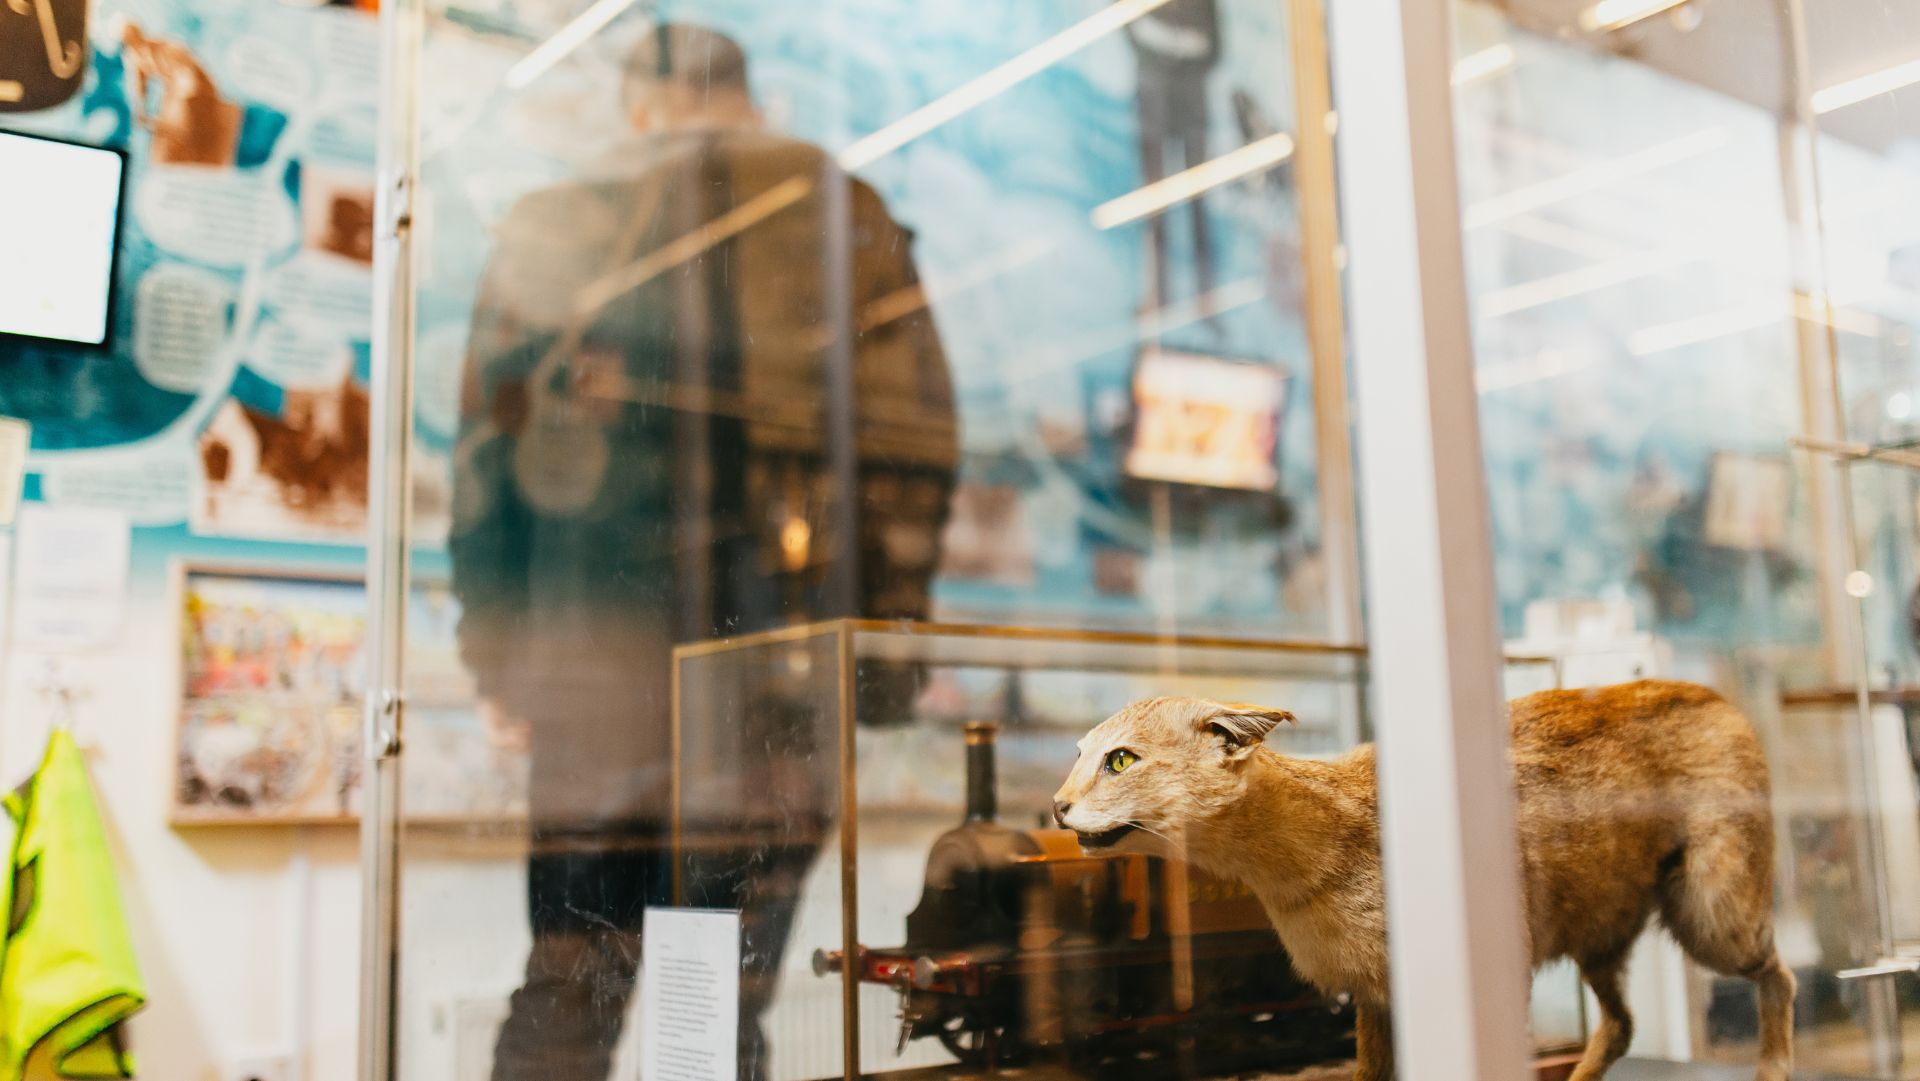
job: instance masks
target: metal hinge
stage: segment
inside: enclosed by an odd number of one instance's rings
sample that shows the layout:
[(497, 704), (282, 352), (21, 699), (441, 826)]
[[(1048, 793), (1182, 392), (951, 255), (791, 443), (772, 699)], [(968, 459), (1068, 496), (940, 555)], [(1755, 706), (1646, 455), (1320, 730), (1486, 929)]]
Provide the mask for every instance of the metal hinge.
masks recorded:
[(365, 750), (366, 760), (377, 762), (398, 756), (401, 748), (400, 730), (404, 709), (404, 693), (398, 690), (389, 689), (381, 692), (379, 712)]
[(413, 216), (413, 187), (410, 173), (403, 170), (396, 173), (391, 182), (385, 218), (382, 224), (383, 238), (390, 240), (402, 239), (410, 232)]

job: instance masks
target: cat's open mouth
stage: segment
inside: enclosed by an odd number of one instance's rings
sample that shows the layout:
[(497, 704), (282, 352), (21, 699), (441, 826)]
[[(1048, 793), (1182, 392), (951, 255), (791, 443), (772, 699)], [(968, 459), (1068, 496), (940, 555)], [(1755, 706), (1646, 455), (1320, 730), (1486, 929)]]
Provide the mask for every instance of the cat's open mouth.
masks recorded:
[(1123, 823), (1110, 829), (1094, 833), (1080, 832), (1076, 831), (1078, 842), (1083, 849), (1095, 849), (1109, 847), (1140, 827), (1132, 823)]

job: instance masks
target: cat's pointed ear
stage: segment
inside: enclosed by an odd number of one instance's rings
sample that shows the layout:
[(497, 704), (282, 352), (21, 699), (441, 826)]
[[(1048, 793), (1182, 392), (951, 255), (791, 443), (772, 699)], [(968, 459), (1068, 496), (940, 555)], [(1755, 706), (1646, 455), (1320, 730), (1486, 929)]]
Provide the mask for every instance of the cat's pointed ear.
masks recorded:
[(1288, 711), (1261, 706), (1241, 704), (1218, 704), (1215, 710), (1205, 715), (1201, 721), (1202, 728), (1219, 741), (1227, 758), (1237, 760), (1245, 758), (1261, 745), (1269, 733), (1282, 722), (1296, 722), (1295, 716)]

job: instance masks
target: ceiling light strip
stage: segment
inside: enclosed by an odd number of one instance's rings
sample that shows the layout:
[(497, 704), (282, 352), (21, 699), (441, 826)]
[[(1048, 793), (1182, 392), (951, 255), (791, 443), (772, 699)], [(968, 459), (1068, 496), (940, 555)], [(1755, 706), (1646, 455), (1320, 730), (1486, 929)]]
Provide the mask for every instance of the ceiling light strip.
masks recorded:
[(1477, 298), (1473, 306), (1476, 317), (1482, 319), (1501, 317), (1595, 292), (1617, 285), (1677, 269), (1693, 262), (1700, 256), (1693, 248), (1670, 248), (1649, 252), (1632, 254), (1488, 292)]
[(639, 0), (597, 0), (590, 7), (509, 68), (504, 80), (508, 87), (516, 90), (524, 88), (578, 48)]
[(1518, 56), (1510, 44), (1500, 43), (1461, 58), (1454, 66), (1451, 80), (1454, 87), (1464, 86), (1493, 76), (1514, 67)]
[(1468, 207), (1463, 217), (1466, 229), (1481, 228), (1631, 179), (1719, 149), (1727, 143), (1728, 134), (1725, 128), (1716, 127), (1701, 130), (1653, 145), (1634, 152), (1477, 202)]
[(1877, 96), (1920, 83), (1920, 57), (1905, 63), (1821, 89), (1811, 96), (1810, 106), (1815, 115), (1823, 115)]
[(1590, 33), (1616, 30), (1680, 6), (1688, 0), (1600, 0), (1580, 12), (1579, 21), (1581, 28)]
[(837, 161), (846, 170), (857, 170), (963, 114), (1100, 39), (1169, 2), (1165, 0), (1119, 0), (1091, 16), (914, 111), (852, 143), (839, 153)]
[(1778, 301), (1770, 301), (1720, 311), (1645, 328), (1630, 335), (1627, 342), (1629, 352), (1638, 358), (1767, 326), (1785, 318), (1790, 310), (1786, 304)]
[(1276, 166), (1291, 157), (1295, 144), (1287, 133), (1275, 133), (1223, 155), (1125, 194), (1096, 207), (1091, 214), (1093, 224), (1100, 229), (1109, 229), (1152, 215), (1218, 186)]

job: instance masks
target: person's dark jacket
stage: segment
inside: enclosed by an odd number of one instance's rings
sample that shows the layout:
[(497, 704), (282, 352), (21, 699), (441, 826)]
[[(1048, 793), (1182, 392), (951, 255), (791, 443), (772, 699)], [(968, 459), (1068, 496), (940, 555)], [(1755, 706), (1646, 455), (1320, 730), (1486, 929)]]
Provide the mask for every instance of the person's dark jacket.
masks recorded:
[[(817, 147), (769, 134), (734, 132), (663, 136), (628, 147), (602, 179), (573, 183), (524, 197), (503, 220), (475, 307), (454, 468), (453, 586), (463, 608), (459, 645), (484, 697), (529, 726), (534, 758), (533, 812), (541, 821), (663, 820), (670, 810), (670, 647), (833, 615), (924, 618), (958, 452), (951, 378), (913, 266), (910, 237), (869, 187), (842, 174)], [(829, 372), (835, 356), (851, 356), (858, 486), (853, 545), (846, 544), (829, 450)], [(855, 559), (858, 573), (836, 578), (837, 561)], [(852, 580), (854, 597), (836, 597), (834, 583)], [(852, 334), (851, 351), (836, 346), (837, 327)]]

